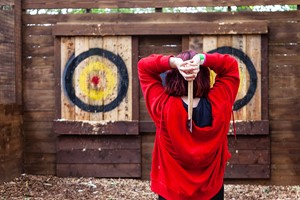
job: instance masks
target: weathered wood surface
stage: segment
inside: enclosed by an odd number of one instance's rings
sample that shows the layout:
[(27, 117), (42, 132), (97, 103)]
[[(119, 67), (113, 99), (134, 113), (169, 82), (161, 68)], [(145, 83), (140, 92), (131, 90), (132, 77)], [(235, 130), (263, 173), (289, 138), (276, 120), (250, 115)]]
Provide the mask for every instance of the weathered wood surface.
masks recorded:
[[(299, 184), (299, 163), (294, 155), (299, 151), (299, 143), (294, 141), (299, 139), (299, 93), (299, 43), (299, 28), (298, 24), (300, 11), (292, 11), (290, 12), (261, 12), (211, 13), (182, 13), (178, 14), (166, 13), (156, 13), (143, 15), (127, 14), (118, 14), (100, 15), (96, 14), (50, 15), (29, 15), (24, 13), (22, 17), (23, 27), (23, 61), (24, 109), (26, 117), (24, 117), (24, 133), (26, 137), (25, 152), (25, 171), (35, 174), (55, 174), (55, 153), (55, 144), (53, 139), (52, 124), (56, 110), (55, 104), (54, 67), (54, 53), (53, 49), (54, 39), (52, 35), (52, 26), (39, 26), (43, 24), (53, 24), (73, 21), (94, 23), (103, 22), (137, 22), (141, 21), (154, 22), (158, 20), (162, 22), (187, 22), (203, 20), (209, 22), (221, 19), (225, 21), (246, 20), (268, 20), (268, 52), (269, 88), (268, 94), (269, 104), (268, 116), (270, 121), (271, 152), (272, 160), (271, 168), (272, 174), (271, 179), (263, 183), (280, 185), (293, 184)], [(167, 36), (153, 37), (151, 42), (147, 36), (139, 37), (139, 58), (153, 53), (176, 54), (182, 50), (182, 36)], [(139, 118), (141, 123), (151, 120), (146, 110), (142, 96), (140, 94), (139, 105)], [(39, 24), (36, 26), (27, 26), (27, 24)], [(151, 146), (150, 142), (142, 145)], [(44, 68), (42, 72), (38, 72), (40, 68)], [(151, 156), (143, 159), (151, 160)], [(244, 183), (251, 183), (249, 179)], [(37, 74), (32, 75), (37, 69)], [(144, 165), (143, 167), (143, 178), (144, 176)]]
[[(267, 120), (261, 120), (259, 121), (237, 121), (235, 122), (236, 130), (236, 134), (239, 135), (269, 135), (269, 121)], [(151, 121), (141, 121), (140, 120), (139, 125), (140, 132), (145, 133), (154, 133), (156, 130), (155, 124)], [(233, 135), (234, 131), (233, 130), (233, 124), (231, 121), (229, 132), (228, 130), (228, 135)]]
[(62, 177), (89, 177), (110, 178), (118, 178), (122, 177), (133, 178), (139, 178), (141, 175), (141, 165), (139, 164), (57, 164), (56, 167), (56, 175)]
[(138, 123), (137, 121), (74, 121), (58, 120), (53, 122), (53, 130), (56, 134), (61, 135), (137, 135), (139, 134)]
[[(270, 36), (278, 34), (271, 30), (276, 29), (281, 33), (283, 32), (283, 28), (287, 26), (293, 26), (299, 16), (299, 11), (291, 11), (289, 12), (255, 12), (255, 16), (253, 12), (228, 12), (194, 13), (180, 13), (180, 15), (172, 13), (164, 13), (134, 14), (115, 14), (113, 13), (108, 15), (90, 14), (73, 14), (65, 15), (67, 14), (50, 15), (44, 14), (36, 15), (24, 14), (22, 17), (23, 23), (28, 24), (32, 23), (35, 24), (51, 24), (64, 23), (68, 22), (70, 23), (79, 22), (96, 23), (127, 22), (127, 23), (131, 22), (135, 23), (140, 22), (181, 22), (185, 21), (190, 22), (199, 22), (199, 18), (203, 22), (217, 22), (221, 20), (229, 22), (232, 21), (252, 21), (257, 20), (268, 21), (270, 25), (269, 27), (272, 32)], [(40, 26), (34, 29), (43, 30), (47, 31), (47, 28), (42, 26)], [(298, 27), (292, 27), (294, 28), (291, 33), (298, 30)], [(287, 32), (288, 35), (295, 37), (294, 35)], [(279, 26), (274, 26), (274, 24), (282, 24)], [(53, 28), (50, 26), (46, 26), (51, 29)], [(26, 28), (35, 28), (30, 26)]]
[(15, 177), (19, 176), (22, 172), (23, 139), (22, 134), (22, 124), (21, 111), (21, 107), (16, 104), (5, 104), (7, 105), (0, 104), (0, 164), (0, 182), (8, 181)]
[[(131, 120), (133, 108), (132, 109), (133, 88), (138, 89), (132, 85), (132, 77), (133, 71), (131, 54), (132, 56), (132, 42), (130, 36), (84, 37), (83, 36), (74, 38), (68, 37), (62, 37), (61, 40), (60, 48), (61, 55), (56, 59), (62, 59), (57, 68), (61, 68), (61, 74), (57, 73), (56, 76), (57, 85), (61, 87), (60, 95), (57, 91), (58, 105), (60, 104), (61, 108), (60, 116), (58, 118), (70, 120), (89, 120), (93, 121), (110, 120), (116, 121), (121, 120)], [(71, 79), (76, 98), (80, 99), (86, 106), (105, 106), (115, 101), (120, 92), (126, 92), (123, 100), (113, 109), (102, 112), (91, 111), (89, 112), (74, 104), (73, 97), (68, 96), (65, 85), (67, 84), (65, 80), (67, 67), (67, 64), (72, 56), (78, 57), (79, 55), (86, 54), (87, 51), (94, 48), (102, 49), (119, 56), (123, 60), (128, 76), (128, 83), (125, 83), (123, 75), (126, 76), (126, 74), (122, 74), (122, 70), (117, 68), (113, 62), (112, 58), (104, 57), (100, 55), (93, 55), (89, 56), (76, 65)], [(127, 91), (119, 91), (124, 84), (128, 87)], [(96, 83), (93, 82), (93, 78), (97, 78)], [(111, 57), (108, 53), (107, 56)]]
[(21, 2), (24, 9), (42, 8), (46, 9), (55, 8), (99, 8), (147, 8), (152, 7), (156, 8), (169, 7), (193, 7), (200, 6), (198, 7), (205, 6), (242, 6), (265, 5), (276, 5), (297, 4), (300, 2), (297, 0), (252, 0), (251, 2), (239, 0), (220, 1), (208, 0), (198, 0), (190, 1), (186, 0), (176, 1), (144, 1), (132, 0), (128, 1), (116, 0), (108, 0), (99, 2), (99, 1), (92, 0), (84, 1), (85, 2), (72, 0), (70, 1), (61, 1), (57, 0), (47, 1), (29, 0), (25, 0)]
[(108, 35), (191, 35), (200, 34), (204, 35), (245, 34), (264, 34), (268, 32), (267, 26), (267, 22), (257, 21), (253, 22), (249, 21), (245, 21), (225, 22), (219, 21), (221, 22), (183, 22), (185, 23), (179, 22), (166, 23), (162, 22), (149, 23), (141, 22), (136, 23), (130, 22), (132, 23), (115, 23), (77, 24), (72, 23), (66, 24), (67, 23), (54, 25), (53, 31), (53, 35), (62, 36), (73, 36), (88, 35), (92, 36), (97, 35), (103, 36)]
[[(257, 77), (255, 81), (256, 87), (255, 92), (253, 96), (249, 102), (241, 108), (234, 112), (235, 118), (237, 120), (249, 121), (250, 120), (262, 120), (262, 101), (267, 103), (268, 99), (266, 98), (262, 99), (262, 91), (261, 64), (261, 59), (266, 59), (268, 57), (262, 58), (261, 45), (261, 35), (247, 35), (237, 34), (239, 35), (223, 36), (204, 36), (199, 40), (198, 36), (191, 36), (190, 39), (189, 49), (192, 49), (196, 47), (198, 51), (203, 52), (209, 52), (218, 48), (223, 47), (232, 47), (238, 50), (243, 52), (249, 58), (253, 65), (254, 69), (246, 69), (248, 68), (246, 64), (250, 65), (247, 60), (243, 60), (237, 57), (236, 58), (238, 62), (240, 74), (240, 84), (236, 101), (240, 100), (246, 96), (248, 89), (254, 85), (254, 80), (253, 83), (250, 79), (250, 72), (254, 72)], [(211, 71), (211, 84), (213, 85), (215, 76), (215, 72)], [(252, 85), (249, 84), (252, 82)], [(268, 86), (264, 85), (266, 87)]]
[[(230, 153), (232, 154), (232, 158), (228, 161), (226, 169), (225, 178), (228, 179), (238, 179), (236, 178), (244, 179), (259, 179), (263, 178), (265, 179), (270, 178), (271, 167), (270, 162), (271, 164), (270, 138), (267, 136), (238, 136), (236, 140), (230, 136), (228, 144)], [(152, 154), (155, 135), (152, 133), (143, 134), (142, 139), (142, 178), (149, 179), (149, 176), (151, 168), (151, 156)]]
[[(15, 80), (16, 73), (15, 62), (16, 64), (15, 57), (15, 33), (14, 26), (15, 22), (14, 11), (12, 8), (7, 10), (1, 9), (0, 12), (0, 22), (1, 26), (0, 35), (0, 61), (1, 65), (0, 80), (0, 104), (11, 104), (16, 102), (16, 78)], [(9, 2), (2, 2), (7, 6)]]
[(56, 168), (58, 176), (82, 176), (105, 177), (141, 177), (141, 144), (139, 136), (79, 136), (62, 136), (58, 138), (57, 149), (57, 166)]

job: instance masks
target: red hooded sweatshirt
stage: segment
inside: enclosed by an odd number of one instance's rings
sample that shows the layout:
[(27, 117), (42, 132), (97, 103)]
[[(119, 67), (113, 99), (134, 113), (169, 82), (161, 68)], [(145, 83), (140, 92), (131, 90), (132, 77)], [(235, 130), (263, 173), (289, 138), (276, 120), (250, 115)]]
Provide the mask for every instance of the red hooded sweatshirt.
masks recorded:
[(232, 109), (237, 93), (239, 85), (239, 75), (238, 64), (232, 56), (215, 53), (213, 54), (207, 54), (202, 67), (208, 67), (217, 74), (215, 82), (208, 95), (212, 110), (212, 126), (209, 126), (201, 128), (193, 124), (192, 134), (187, 128), (187, 124), (188, 114), (184, 107), (180, 97), (169, 96), (164, 91), (160, 74), (171, 69), (169, 62), (170, 56), (166, 56), (154, 54), (139, 61), (138, 66), (139, 77), (142, 90), (149, 113), (156, 126), (156, 135), (152, 158), (151, 179), (151, 187), (152, 191), (169, 200), (201, 200), (210, 199), (218, 193), (223, 184), (223, 178), (227, 160), (231, 157), (228, 148), (227, 133), (228, 133)]

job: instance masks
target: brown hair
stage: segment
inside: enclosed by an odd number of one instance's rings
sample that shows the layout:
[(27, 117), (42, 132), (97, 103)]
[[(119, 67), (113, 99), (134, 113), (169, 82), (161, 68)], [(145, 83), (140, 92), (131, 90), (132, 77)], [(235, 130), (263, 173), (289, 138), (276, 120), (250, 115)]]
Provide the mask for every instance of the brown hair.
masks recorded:
[[(170, 95), (173, 96), (187, 96), (187, 87), (188, 83), (182, 76), (179, 72), (178, 69), (173, 69), (169, 71), (168, 71), (166, 75), (165, 82), (165, 92)], [(205, 67), (201, 67), (200, 71), (197, 75), (193, 82), (193, 91), (194, 97), (207, 97), (210, 89), (210, 74), (209, 69)], [(180, 53), (175, 57), (181, 58), (183, 61), (191, 59), (198, 53), (192, 50), (188, 50)]]

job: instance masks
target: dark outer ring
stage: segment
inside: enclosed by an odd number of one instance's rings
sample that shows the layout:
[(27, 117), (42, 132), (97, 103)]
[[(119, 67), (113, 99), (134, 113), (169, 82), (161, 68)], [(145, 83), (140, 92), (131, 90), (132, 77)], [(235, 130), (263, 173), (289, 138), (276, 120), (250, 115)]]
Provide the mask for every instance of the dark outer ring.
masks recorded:
[(245, 65), (248, 71), (250, 79), (250, 84), (246, 94), (243, 98), (240, 99), (235, 101), (233, 108), (234, 111), (238, 110), (244, 106), (248, 104), (253, 97), (255, 93), (257, 86), (257, 75), (255, 67), (250, 58), (242, 51), (238, 49), (232, 47), (226, 46), (224, 46), (210, 51), (207, 53), (213, 53), (217, 52), (223, 54), (229, 54), (235, 56), (241, 60)]
[[(128, 90), (129, 80), (126, 65), (121, 57), (109, 51), (103, 49), (97, 48), (92, 48), (80, 54), (76, 58), (74, 53), (70, 58), (66, 64), (66, 69), (64, 73), (64, 87), (67, 94), (70, 100), (77, 106), (83, 110), (89, 112), (107, 112), (112, 110), (118, 106), (122, 102), (126, 95)], [(76, 96), (74, 87), (73, 86), (73, 75), (76, 68), (82, 61), (89, 57), (96, 55), (101, 56), (109, 60), (114, 63), (117, 68), (118, 72), (118, 78), (119, 82), (118, 87), (118, 94), (116, 98), (109, 103), (105, 105), (90, 105), (85, 103), (80, 99)]]

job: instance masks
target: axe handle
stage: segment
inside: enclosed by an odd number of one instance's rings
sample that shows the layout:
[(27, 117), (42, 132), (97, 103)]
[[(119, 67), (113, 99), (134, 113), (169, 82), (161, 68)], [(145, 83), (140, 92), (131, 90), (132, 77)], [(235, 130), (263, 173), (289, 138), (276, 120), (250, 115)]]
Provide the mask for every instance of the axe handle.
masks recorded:
[(192, 133), (192, 122), (193, 106), (193, 81), (188, 81), (188, 119), (189, 129)]

